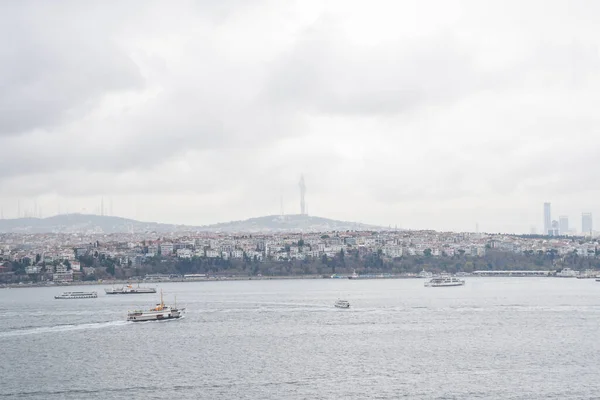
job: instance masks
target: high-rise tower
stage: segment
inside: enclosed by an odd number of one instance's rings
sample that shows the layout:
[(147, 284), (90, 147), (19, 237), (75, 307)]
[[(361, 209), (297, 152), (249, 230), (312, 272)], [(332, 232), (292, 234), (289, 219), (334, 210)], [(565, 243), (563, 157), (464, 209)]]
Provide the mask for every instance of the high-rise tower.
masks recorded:
[(569, 225), (568, 216), (560, 216), (559, 219), (559, 225), (560, 235), (567, 235), (569, 231)]
[(299, 181), (300, 195), (300, 199), (301, 215), (306, 215), (305, 195), (306, 189), (305, 183), (303, 175), (301, 175), (300, 182)]
[(592, 213), (588, 212), (584, 212), (583, 214), (582, 212), (582, 234), (585, 236), (589, 235), (591, 236), (593, 231), (592, 218)]
[(552, 229), (551, 222), (551, 203), (547, 202), (545, 203), (544, 204), (544, 228), (543, 235), (548, 235), (550, 230)]

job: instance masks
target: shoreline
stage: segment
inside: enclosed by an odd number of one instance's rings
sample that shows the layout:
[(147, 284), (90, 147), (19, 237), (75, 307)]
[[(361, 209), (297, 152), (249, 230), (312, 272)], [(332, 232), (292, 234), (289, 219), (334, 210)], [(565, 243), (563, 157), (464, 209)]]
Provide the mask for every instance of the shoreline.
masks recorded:
[(306, 279), (331, 279), (320, 275), (302, 275), (300, 276), (284, 276), (240, 277), (218, 277), (189, 279), (181, 278), (143, 280), (135, 279), (96, 281), (85, 281), (63, 282), (58, 283), (51, 281), (44, 282), (15, 284), (15, 283), (0, 285), (0, 288), (27, 288), (50, 287), (92, 286), (119, 286), (129, 284), (151, 285), (157, 283), (182, 283), (205, 282), (232, 281), (265, 280), (283, 280)]
[[(209, 282), (236, 281), (253, 281), (276, 280), (287, 280), (342, 279), (340, 280), (348, 279), (348, 277), (341, 277), (333, 278), (323, 275), (294, 275), (290, 276), (257, 276), (253, 277), (247, 276), (218, 277), (200, 278), (190, 278), (154, 279), (150, 280), (130, 279), (126, 279), (99, 281), (86, 281), (66, 282), (56, 283), (52, 281), (33, 283), (13, 283), (0, 285), (0, 289), (30, 288), (51, 287), (93, 286), (120, 286), (128, 284), (152, 285), (158, 283), (186, 283)], [(469, 278), (556, 278), (556, 276), (549, 275), (545, 276), (501, 275), (468, 275)], [(417, 276), (402, 276), (397, 276), (375, 277), (352, 279), (348, 280), (381, 280), (404, 279), (428, 279)], [(594, 279), (594, 277), (588, 277), (586, 278), (577, 278), (583, 280)]]

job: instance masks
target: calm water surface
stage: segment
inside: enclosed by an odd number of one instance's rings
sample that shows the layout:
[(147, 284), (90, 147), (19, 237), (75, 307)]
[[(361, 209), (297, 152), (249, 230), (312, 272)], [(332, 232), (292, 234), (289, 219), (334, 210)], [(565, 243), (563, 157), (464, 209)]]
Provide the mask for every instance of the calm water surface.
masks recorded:
[[(176, 294), (178, 303), (189, 308), (185, 319), (165, 322), (125, 323), (127, 309), (152, 306), (158, 295), (106, 296), (98, 285), (98, 299), (53, 300), (64, 288), (36, 288), (0, 289), (0, 398), (29, 399), (470, 399), (600, 399), (600, 282), (589, 280), (541, 278), (471, 278), (463, 288), (423, 288), (424, 280), (317, 280), (254, 281), (157, 284), (171, 301)], [(348, 299), (353, 307), (347, 311), (332, 307), (338, 297)], [(90, 290), (91, 286), (70, 289)]]

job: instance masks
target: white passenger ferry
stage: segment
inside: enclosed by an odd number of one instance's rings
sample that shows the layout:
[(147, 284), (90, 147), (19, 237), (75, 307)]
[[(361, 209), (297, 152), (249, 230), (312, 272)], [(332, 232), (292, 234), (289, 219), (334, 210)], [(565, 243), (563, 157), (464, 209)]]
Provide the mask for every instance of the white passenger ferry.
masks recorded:
[(425, 283), (424, 287), (442, 287), (461, 286), (465, 285), (465, 281), (451, 276), (443, 276), (439, 277), (434, 277), (429, 281)]
[(117, 294), (145, 294), (156, 293), (156, 289), (149, 287), (139, 287), (141, 286), (134, 287), (130, 284), (119, 288), (104, 289), (106, 294), (110, 295)]
[(94, 292), (64, 292), (60, 295), (54, 296), (55, 299), (74, 299), (93, 298), (97, 298), (97, 292), (93, 291)]
[(129, 321), (136, 322), (151, 321), (155, 321), (173, 319), (177, 319), (182, 317), (185, 310), (185, 308), (177, 308), (176, 301), (173, 307), (164, 305), (162, 290), (161, 291), (160, 303), (154, 307), (148, 310), (136, 310), (128, 312), (127, 319)]

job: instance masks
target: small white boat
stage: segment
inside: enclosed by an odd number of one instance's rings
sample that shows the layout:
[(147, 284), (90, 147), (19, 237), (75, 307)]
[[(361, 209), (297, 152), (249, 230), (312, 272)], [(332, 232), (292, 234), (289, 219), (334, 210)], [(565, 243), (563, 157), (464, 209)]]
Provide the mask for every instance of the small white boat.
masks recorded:
[(339, 299), (335, 302), (334, 306), (337, 308), (343, 308), (345, 309), (350, 308), (350, 304), (348, 301), (344, 300), (339, 300)]
[(419, 273), (418, 277), (420, 278), (424, 278), (429, 279), (433, 277), (433, 273), (426, 271), (424, 269)]
[(160, 303), (155, 307), (148, 310), (136, 310), (129, 312), (128, 311), (127, 320), (133, 322), (156, 321), (174, 319), (182, 318), (185, 308), (177, 308), (176, 301), (173, 307), (165, 305), (163, 301), (163, 295), (161, 289), (161, 294)]
[(97, 292), (93, 291), (94, 292), (64, 292), (60, 295), (54, 296), (55, 299), (74, 299), (93, 298), (97, 298)]
[(443, 276), (439, 277), (434, 277), (429, 281), (425, 283), (424, 287), (444, 287), (461, 286), (465, 285), (465, 281), (451, 276)]

